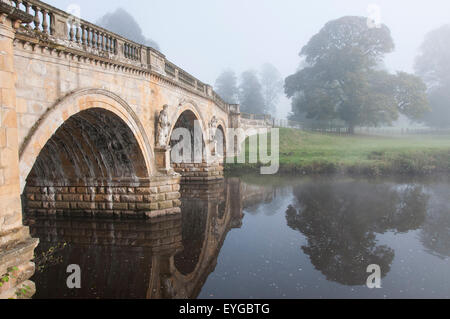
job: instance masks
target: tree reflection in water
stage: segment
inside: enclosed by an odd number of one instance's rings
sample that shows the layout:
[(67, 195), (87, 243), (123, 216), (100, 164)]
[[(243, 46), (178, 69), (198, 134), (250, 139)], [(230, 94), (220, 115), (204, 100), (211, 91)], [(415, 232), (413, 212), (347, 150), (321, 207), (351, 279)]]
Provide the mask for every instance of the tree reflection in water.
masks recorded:
[(287, 209), (286, 216), (288, 226), (301, 232), (307, 238), (307, 245), (302, 247), (303, 252), (308, 255), (315, 268), (323, 273), (328, 280), (347, 285), (365, 285), (368, 275), (366, 271), (368, 265), (377, 263), (381, 268), (383, 278), (390, 270), (391, 264), (394, 258), (394, 250), (387, 246), (378, 244), (376, 234), (381, 234), (388, 231), (403, 232), (417, 229), (424, 223), (429, 198), (422, 186), (414, 185), (402, 186), (380, 183), (374, 184), (356, 181), (322, 182), (314, 181), (294, 187), (294, 194), (296, 202)]
[(424, 224), (420, 236), (421, 241), (426, 250), (430, 253), (442, 259), (450, 258), (450, 211), (449, 207), (450, 199), (450, 194), (446, 185), (441, 185), (436, 187), (431, 197), (432, 201)]
[[(250, 295), (278, 296), (276, 291), (264, 288), (265, 280), (279, 283), (293, 298), (299, 295), (298, 287), (309, 287), (303, 296), (325, 295), (324, 291), (338, 289), (334, 283), (350, 286), (364, 285), (368, 276), (367, 265), (380, 264), (383, 278), (390, 272), (398, 279), (389, 292), (396, 293), (396, 289), (403, 289), (401, 278), (410, 286), (408, 274), (420, 276), (424, 268), (436, 266), (437, 274), (430, 274), (431, 289), (439, 291), (439, 285), (433, 285), (434, 278), (446, 276), (446, 259), (450, 257), (450, 195), (448, 183), (406, 182), (343, 179), (329, 180), (298, 178), (290, 180), (258, 177), (249, 181), (239, 178), (229, 178), (225, 181), (207, 184), (189, 184), (182, 187), (182, 213), (171, 216), (163, 216), (146, 220), (93, 220), (82, 218), (51, 218), (43, 216), (29, 218), (27, 222), (34, 237), (41, 238), (38, 251), (45, 251), (59, 243), (68, 243), (67, 247), (56, 255), (64, 261), (60, 264), (48, 265), (34, 276), (37, 287), (36, 298), (195, 298), (215, 287), (215, 296), (234, 297), (238, 286), (242, 293)], [(66, 286), (68, 264), (80, 264), (82, 271), (82, 289), (69, 291)], [(296, 283), (292, 269), (298, 269), (298, 260), (310, 262), (321, 274), (305, 266)], [(287, 226), (302, 233), (306, 240), (301, 253), (291, 239), (302, 241), (297, 234), (287, 231)], [(308, 283), (324, 277), (329, 281), (315, 291)], [(392, 266), (395, 256), (407, 259), (408, 267)], [(228, 237), (229, 230), (242, 227), (243, 214), (247, 216), (243, 230), (234, 232), (232, 238)], [(440, 280), (445, 286), (439, 294), (447, 297), (446, 280)], [(259, 278), (246, 276), (260, 270), (268, 272), (259, 272)], [(216, 270), (220, 251), (224, 257)], [(411, 284), (412, 288), (422, 291), (423, 286)], [(346, 289), (329, 293), (338, 296)], [(228, 241), (228, 247), (222, 250), (226, 237)], [(286, 211), (287, 202), (292, 204)]]

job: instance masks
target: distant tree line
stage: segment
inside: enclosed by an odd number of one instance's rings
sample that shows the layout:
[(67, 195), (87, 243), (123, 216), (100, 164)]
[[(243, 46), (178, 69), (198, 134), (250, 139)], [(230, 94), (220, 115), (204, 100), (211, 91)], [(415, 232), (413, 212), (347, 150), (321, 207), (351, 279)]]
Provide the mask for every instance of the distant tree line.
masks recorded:
[(215, 85), (215, 90), (227, 103), (234, 104), (239, 104), (242, 112), (254, 114), (268, 114), (275, 115), (277, 110), (277, 104), (282, 93), (283, 81), (280, 73), (272, 64), (266, 63), (261, 68), (259, 72), (252, 70), (248, 70), (242, 73), (239, 80), (234, 71), (229, 69), (221, 73), (217, 79)]
[(428, 86), (427, 94), (431, 109), (424, 117), (424, 121), (428, 126), (442, 128), (450, 128), (450, 25), (445, 25), (432, 31), (426, 35), (415, 64), (415, 73), (422, 78)]

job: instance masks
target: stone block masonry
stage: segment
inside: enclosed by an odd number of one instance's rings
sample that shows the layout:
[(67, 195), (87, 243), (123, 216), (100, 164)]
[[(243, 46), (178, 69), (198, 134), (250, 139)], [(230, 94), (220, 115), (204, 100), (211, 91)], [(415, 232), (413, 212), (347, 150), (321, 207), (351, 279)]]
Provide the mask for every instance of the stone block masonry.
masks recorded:
[(47, 186), (40, 182), (28, 181), (23, 195), (24, 211), (28, 216), (81, 216), (103, 218), (147, 218), (180, 212), (180, 182), (181, 176), (175, 174), (153, 177), (146, 181), (117, 183), (116, 185), (102, 186), (101, 182), (57, 185)]
[(203, 181), (205, 182), (215, 180), (223, 179), (224, 173), (223, 165), (219, 163), (181, 163), (177, 164), (173, 163), (172, 165), (174, 170), (182, 176), (182, 182), (197, 181)]
[(131, 249), (139, 247), (151, 248), (155, 250), (160, 250), (169, 247), (180, 246), (182, 238), (182, 222), (180, 213), (174, 213), (169, 215), (150, 218), (144, 221), (138, 220), (126, 220), (122, 219), (115, 221), (113, 229), (111, 229), (111, 219), (98, 219), (94, 220), (83, 218), (64, 218), (40, 216), (30, 218), (31, 235), (37, 237), (43, 238), (42, 243), (51, 244), (51, 245), (63, 242), (86, 245), (92, 244), (104, 246), (127, 247)]
[[(14, 21), (27, 19), (31, 22), (32, 17), (22, 13), (0, 1), (0, 139), (0, 279), (8, 275), (9, 281), (3, 283), (0, 289), (0, 299), (19, 298), (31, 297), (35, 291), (35, 285), (28, 280), (34, 273), (34, 263), (30, 261), (34, 256), (34, 249), (39, 241), (30, 237), (28, 228), (22, 225), (22, 216), (20, 200), (19, 158), (18, 128), (16, 94), (16, 79), (17, 75), (14, 68), (13, 58), (14, 54), (13, 41), (17, 25)], [(20, 293), (25, 286), (25, 293)]]

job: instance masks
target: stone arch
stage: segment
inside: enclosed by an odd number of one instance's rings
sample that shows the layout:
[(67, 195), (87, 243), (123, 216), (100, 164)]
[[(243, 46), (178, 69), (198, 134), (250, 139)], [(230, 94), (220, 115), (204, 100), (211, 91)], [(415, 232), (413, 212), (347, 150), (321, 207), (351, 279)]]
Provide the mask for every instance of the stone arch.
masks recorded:
[[(220, 123), (217, 127), (216, 135), (215, 135), (218, 149), (219, 148), (222, 147), (222, 150), (216, 149), (216, 153), (224, 158), (226, 157), (227, 143), (227, 137), (226, 132), (223, 125), (221, 124)], [(221, 142), (220, 140), (221, 138)]]
[[(214, 217), (208, 206), (208, 202), (204, 202), (204, 210), (200, 212), (197, 207), (196, 211), (193, 211), (194, 216), (203, 219), (202, 225), (193, 222), (195, 221), (190, 221), (193, 227), (201, 227), (197, 235), (201, 235), (198, 242), (194, 243), (195, 251), (191, 245), (189, 245), (190, 250), (186, 251), (186, 244), (184, 239), (183, 245), (185, 248), (171, 259), (171, 268), (173, 269), (172, 273), (181, 278), (186, 282), (195, 281), (194, 279), (202, 275), (199, 270), (207, 264), (207, 261), (211, 255), (211, 251), (215, 249), (209, 248), (215, 244), (212, 233)], [(191, 256), (194, 251), (195, 256)], [(182, 227), (186, 227), (184, 223)]]
[(189, 111), (193, 113), (198, 121), (199, 121), (204, 140), (207, 141), (206, 136), (206, 130), (208, 126), (207, 123), (202, 115), (198, 106), (194, 102), (190, 101), (185, 103), (180, 103), (180, 105), (170, 119), (171, 127), (170, 131), (169, 131), (167, 144), (169, 145), (172, 134), (173, 131), (176, 125), (176, 124), (180, 118), (185, 112)]
[(150, 176), (153, 169), (151, 159), (153, 156), (153, 152), (144, 128), (138, 117), (128, 104), (118, 96), (108, 91), (100, 89), (82, 89), (72, 93), (55, 103), (53, 107), (49, 108), (32, 129), (20, 147), (19, 156), (21, 192), (23, 191), (26, 184), (26, 180), (41, 152), (47, 143), (67, 120), (80, 113), (92, 109), (98, 109), (102, 112), (109, 112), (121, 120), (132, 133), (141, 151), (144, 162), (145, 160), (146, 175)]
[[(235, 217), (227, 204), (223, 215), (219, 220), (217, 204), (212, 205), (211, 201), (205, 201), (204, 205), (208, 206), (208, 210), (206, 218), (206, 226), (202, 235), (203, 244), (196, 249), (201, 251), (195, 255), (195, 259), (189, 260), (188, 255), (184, 256), (190, 264), (188, 268), (180, 269), (180, 261), (176, 259), (180, 254), (172, 256), (170, 262), (170, 267), (173, 281), (177, 283), (177, 287), (183, 287), (189, 298), (195, 298), (198, 294), (203, 284), (209, 275), (215, 268), (217, 261), (218, 255), (228, 233), (234, 226), (233, 221)], [(201, 213), (197, 209), (196, 214)]]

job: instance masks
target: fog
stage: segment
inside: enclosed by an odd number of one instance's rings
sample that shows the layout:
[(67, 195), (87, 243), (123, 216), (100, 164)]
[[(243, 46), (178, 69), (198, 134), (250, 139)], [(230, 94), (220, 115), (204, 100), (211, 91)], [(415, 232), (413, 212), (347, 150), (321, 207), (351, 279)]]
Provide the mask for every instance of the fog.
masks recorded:
[[(167, 58), (204, 82), (212, 84), (224, 69), (231, 68), (238, 74), (248, 69), (258, 69), (262, 64), (269, 62), (276, 66), (284, 77), (294, 73), (300, 62), (299, 53), (303, 45), (329, 21), (347, 15), (368, 16), (372, 4), (377, 5), (380, 10), (381, 22), (387, 25), (391, 30), (396, 47), (396, 51), (386, 57), (386, 67), (392, 71), (400, 70), (412, 72), (415, 58), (426, 33), (445, 24), (450, 23), (450, 1), (444, 0), (413, 1), (409, 0), (385, 0), (381, 1), (347, 0), (338, 1), (330, 0), (309, 1), (289, 0), (192, 0), (152, 0), (148, 1), (136, 0), (82, 0), (75, 2), (71, 0), (46, 0), (46, 2), (67, 12), (75, 4), (81, 8), (81, 18), (95, 23), (104, 15), (122, 7), (132, 15), (143, 30), (143, 36), (156, 41)], [(284, 98), (280, 103), (279, 118), (284, 118), (290, 110), (290, 101)]]

